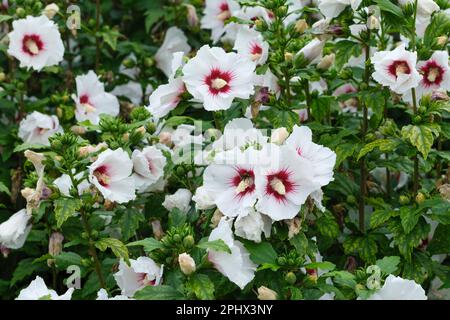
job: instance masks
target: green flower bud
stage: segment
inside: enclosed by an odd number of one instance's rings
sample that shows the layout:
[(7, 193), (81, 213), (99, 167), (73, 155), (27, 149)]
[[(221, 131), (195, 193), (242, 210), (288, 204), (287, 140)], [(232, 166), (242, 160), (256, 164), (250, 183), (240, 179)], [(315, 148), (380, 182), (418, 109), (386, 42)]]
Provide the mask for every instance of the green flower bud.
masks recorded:
[(405, 195), (401, 195), (399, 198), (399, 200), (400, 204), (405, 205), (409, 203), (410, 202), (410, 198), (409, 197)]
[(195, 242), (195, 240), (193, 236), (191, 235), (187, 235), (183, 240), (183, 244), (186, 248), (190, 248), (194, 246)]
[(419, 192), (416, 197), (415, 199), (417, 204), (420, 204), (424, 202), (426, 198), (424, 194), (420, 192)]
[(297, 280), (296, 275), (292, 272), (288, 272), (285, 276), (285, 281), (292, 285), (295, 284), (296, 280)]

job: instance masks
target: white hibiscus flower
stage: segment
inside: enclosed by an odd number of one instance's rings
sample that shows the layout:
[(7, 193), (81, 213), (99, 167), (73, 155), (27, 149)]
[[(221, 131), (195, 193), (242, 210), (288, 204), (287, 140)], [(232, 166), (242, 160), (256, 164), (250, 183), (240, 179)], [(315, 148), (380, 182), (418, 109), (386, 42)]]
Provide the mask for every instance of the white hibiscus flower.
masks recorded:
[(17, 20), (13, 22), (13, 31), (8, 34), (9, 42), (8, 54), (12, 55), (20, 61), (20, 66), (34, 69), (38, 71), (45, 67), (59, 64), (63, 59), (64, 51), (64, 47), (58, 27), (54, 22), (50, 20), (44, 15), (37, 17), (28, 16), (24, 19)]
[(121, 148), (114, 150), (109, 149), (102, 152), (94, 163), (89, 166), (89, 180), (102, 194), (105, 199), (120, 203), (125, 203), (136, 198), (134, 178), (131, 176), (133, 165), (133, 163), (128, 154)]
[(207, 44), (198, 51), (196, 56), (189, 61), (183, 68), (183, 80), (189, 93), (196, 99), (203, 103), (204, 108), (209, 111), (225, 110), (231, 107), (232, 102), (236, 98), (248, 99), (254, 91), (253, 76), (256, 65), (246, 57), (233, 52), (227, 53), (221, 48), (217, 47), (210, 48)]
[(98, 124), (100, 120), (100, 115), (105, 114), (113, 116), (118, 116), (120, 109), (119, 102), (116, 96), (110, 93), (105, 92), (104, 84), (100, 82), (97, 75), (91, 69), (87, 74), (76, 77), (77, 96), (73, 96), (76, 106), (75, 116), (77, 120), (81, 122), (87, 120), (88, 120), (93, 124)]

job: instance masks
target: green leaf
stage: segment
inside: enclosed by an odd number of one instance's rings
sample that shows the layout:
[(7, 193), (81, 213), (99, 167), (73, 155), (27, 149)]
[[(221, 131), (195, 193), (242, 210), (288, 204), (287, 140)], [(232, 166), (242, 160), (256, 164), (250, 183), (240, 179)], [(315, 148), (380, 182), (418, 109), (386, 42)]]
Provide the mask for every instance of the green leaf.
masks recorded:
[(328, 273), (327, 273), (323, 276), (329, 277), (329, 276), (333, 277), (333, 282), (342, 286), (348, 287), (352, 289), (356, 287), (357, 283), (355, 279), (355, 275), (347, 271), (333, 271)]
[(376, 210), (371, 214), (370, 221), (370, 226), (373, 230), (374, 229), (379, 227), (391, 218), (395, 212), (392, 211), (394, 210), (388, 209), (379, 209), (381, 210)]
[(304, 266), (305, 268), (310, 269), (319, 269), (324, 270), (331, 271), (335, 269), (336, 265), (330, 262), (325, 261), (323, 262), (316, 262), (310, 263)]
[(401, 209), (400, 207), (400, 213), (401, 223), (404, 230), (407, 235), (416, 225), (419, 219), (420, 215), (420, 210), (419, 212), (415, 211), (410, 208), (406, 207), (402, 207)]
[(207, 275), (203, 274), (194, 274), (190, 279), (188, 285), (188, 286), (194, 293), (198, 299), (203, 300), (213, 300), (214, 298), (214, 284)]
[(146, 12), (145, 25), (145, 29), (147, 33), (148, 33), (152, 25), (165, 15), (165, 11), (161, 8), (163, 7), (158, 7), (160, 8), (155, 8), (155, 10), (150, 10)]
[(160, 242), (157, 240), (153, 238), (147, 238), (142, 240), (133, 242), (127, 244), (127, 246), (136, 246), (140, 245), (143, 246), (145, 252), (148, 253), (149, 253), (157, 249), (160, 249), (164, 247), (164, 245)]
[(199, 245), (198, 243), (197, 246), (199, 248), (204, 249), (208, 249), (216, 251), (221, 251), (229, 253), (231, 253), (231, 250), (227, 244), (221, 239), (216, 239), (218, 240), (208, 241), (200, 241)]
[(382, 258), (376, 261), (376, 265), (381, 269), (381, 271), (387, 274), (391, 274), (397, 271), (399, 263), (400, 263), (400, 257), (396, 256), (390, 256)]
[(354, 41), (348, 40), (340, 40), (342, 41), (338, 41), (335, 45), (336, 53), (336, 58), (335, 62), (337, 69), (342, 68), (343, 65), (347, 63), (349, 59), (353, 56), (356, 57), (360, 56), (362, 52), (361, 45), (358, 43)]
[(124, 244), (119, 240), (114, 238), (105, 238), (98, 240), (95, 244), (95, 245), (99, 250), (104, 251), (108, 248), (110, 248), (116, 257), (123, 259), (129, 264), (129, 255), (128, 250)]
[(345, 239), (343, 244), (344, 250), (346, 254), (353, 254), (357, 253), (364, 261), (369, 262), (375, 262), (376, 254), (378, 250), (378, 246), (376, 241), (375, 241), (374, 237), (369, 234), (364, 236), (349, 236)]
[(64, 222), (75, 214), (75, 212), (81, 208), (82, 204), (80, 199), (68, 198), (61, 198), (54, 201), (55, 212), (55, 216), (57, 223), (57, 227), (60, 228)]
[(341, 164), (342, 162), (348, 158), (353, 156), (356, 151), (359, 147), (358, 144), (352, 143), (344, 143), (336, 147), (335, 151), (336, 155), (336, 161), (335, 168), (338, 168)]
[(35, 273), (45, 270), (41, 264), (37, 263), (33, 263), (34, 258), (28, 258), (21, 260), (15, 269), (12, 278), (10, 282), (10, 287), (14, 286), (16, 283)]
[(157, 286), (147, 286), (141, 290), (137, 291), (134, 296), (135, 299), (140, 300), (182, 300), (186, 299), (184, 295), (179, 291), (170, 286), (166, 285), (159, 285)]
[(101, 36), (105, 42), (109, 45), (112, 50), (115, 51), (117, 48), (117, 41), (120, 36), (121, 36), (120, 32), (114, 29), (109, 29), (108, 31), (104, 32), (101, 33)]
[(450, 228), (447, 226), (440, 224), (439, 224), (436, 229), (432, 239), (429, 244), (428, 249), (431, 254), (450, 254)]
[(360, 158), (373, 151), (373, 149), (378, 148), (383, 152), (388, 152), (392, 151), (397, 147), (399, 143), (397, 140), (387, 139), (380, 139), (371, 142), (365, 145), (360, 151), (358, 155), (357, 160), (359, 162)]
[(61, 269), (65, 269), (70, 266), (72, 265), (76, 265), (80, 266), (81, 264), (82, 257), (76, 253), (72, 252), (61, 252), (60, 254), (55, 257), (56, 263), (57, 268)]
[(308, 240), (306, 236), (303, 232), (301, 232), (299, 233), (289, 240), (290, 242), (295, 248), (297, 252), (300, 256), (304, 256), (307, 252), (308, 246)]
[(410, 141), (412, 145), (416, 147), (418, 151), (422, 154), (426, 161), (428, 154), (430, 151), (434, 141), (434, 135), (437, 131), (429, 126), (423, 125), (418, 126), (416, 125), (409, 125), (404, 127), (403, 127), (401, 132), (403, 139)]
[(0, 182), (0, 193), (3, 192), (7, 194), (9, 196), (11, 196), (11, 193), (7, 186), (2, 182)]
[(168, 220), (170, 228), (171, 227), (178, 227), (182, 225), (186, 222), (187, 218), (187, 215), (179, 209), (177, 208), (173, 208), (169, 214)]
[(375, 1), (378, 5), (381, 11), (388, 12), (398, 17), (403, 19), (404, 17), (402, 9), (394, 4), (392, 1), (388, 0), (375, 0)]
[(0, 15), (0, 24), (10, 20), (13, 19), (13, 16), (7, 15)]
[(140, 222), (141, 222), (145, 221), (145, 217), (141, 211), (131, 209), (127, 209), (126, 211), (125, 209), (121, 218), (119, 224), (121, 227), (122, 240), (126, 241), (135, 235), (136, 235), (136, 231), (139, 227)]
[(316, 220), (316, 224), (320, 233), (325, 236), (329, 237), (330, 238), (334, 238), (338, 237), (340, 232), (338, 222), (337, 224), (336, 220), (332, 214), (326, 211), (323, 215)]
[(251, 260), (257, 264), (262, 264), (266, 263), (271, 264), (276, 264), (277, 254), (270, 243), (266, 242), (257, 243), (246, 241), (244, 243), (245, 248), (249, 251)]
[(14, 148), (13, 152), (19, 152), (24, 151), (30, 149), (45, 149), (49, 147), (47, 146), (42, 144), (24, 143), (20, 145), (19, 145)]

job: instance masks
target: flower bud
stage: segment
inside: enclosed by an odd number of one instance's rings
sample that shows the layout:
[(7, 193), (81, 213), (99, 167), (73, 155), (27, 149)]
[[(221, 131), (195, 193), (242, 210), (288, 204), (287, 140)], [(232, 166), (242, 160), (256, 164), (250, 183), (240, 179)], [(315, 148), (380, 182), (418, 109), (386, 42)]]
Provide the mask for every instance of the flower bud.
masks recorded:
[(195, 243), (195, 240), (193, 236), (191, 235), (187, 235), (183, 240), (183, 245), (188, 248), (193, 247)]
[(299, 55), (303, 55), (305, 59), (309, 63), (311, 63), (318, 59), (322, 53), (323, 48), (325, 44), (325, 42), (318, 39), (314, 39), (310, 42), (297, 53), (297, 57)]
[(289, 220), (286, 220), (286, 224), (288, 225), (288, 239), (290, 239), (292, 238), (300, 232), (301, 228), (301, 220), (297, 217), (294, 218)]
[(417, 204), (420, 204), (424, 202), (426, 198), (424, 194), (420, 192), (417, 194), (415, 199)]
[(187, 12), (187, 21), (189, 26), (193, 28), (197, 27), (199, 22), (199, 18), (198, 18), (196, 10), (194, 6), (190, 4), (186, 4)]
[(376, 16), (372, 15), (368, 18), (367, 23), (367, 28), (370, 30), (378, 30), (380, 28), (380, 24), (379, 20)]
[(50, 19), (51, 19), (59, 12), (59, 8), (55, 3), (51, 3), (44, 8), (43, 13), (46, 16)]
[(130, 134), (127, 132), (122, 135), (122, 139), (125, 141), (129, 141)]
[(277, 293), (274, 291), (264, 286), (262, 286), (257, 289), (258, 294), (257, 297), (260, 300), (276, 300), (277, 298)]
[(146, 133), (146, 130), (144, 126), (142, 126), (138, 128), (137, 127), (136, 132), (137, 132), (143, 135)]
[(309, 26), (305, 19), (299, 19), (295, 24), (295, 29), (298, 33), (302, 34), (306, 31), (305, 30), (309, 28)]
[(49, 242), (48, 249), (49, 254), (54, 257), (58, 255), (62, 252), (63, 247), (62, 242), (63, 244), (64, 237), (61, 233), (57, 232), (53, 232), (50, 237)]
[(5, 73), (4, 72), (0, 72), (0, 82), (1, 82), (5, 81), (6, 77)]
[(178, 256), (178, 260), (180, 267), (180, 268), (184, 275), (189, 275), (195, 272), (196, 270), (196, 265), (194, 260), (190, 255), (186, 253), (183, 253)]
[(292, 53), (288, 52), (287, 51), (284, 55), (285, 62), (286, 61), (292, 61), (293, 57), (294, 57)]
[(442, 47), (446, 45), (448, 40), (448, 37), (446, 36), (441, 36), (436, 38), (437, 45)]
[(2, 257), (7, 258), (11, 250), (5, 246), (4, 246), (0, 244), (0, 253), (4, 256)]
[(159, 220), (155, 220), (151, 222), (151, 226), (153, 231), (154, 237), (158, 240), (159, 240), (164, 237), (164, 232), (162, 228), (161, 223)]
[(450, 99), (450, 98), (444, 90), (439, 89), (437, 90), (433, 90), (431, 97), (431, 100), (434, 101), (449, 101)]
[(400, 204), (404, 205), (408, 204), (410, 200), (408, 196), (404, 195), (401, 195), (399, 198), (399, 200)]
[(334, 63), (335, 61), (335, 54), (334, 53), (324, 56), (317, 66), (318, 69), (325, 70), (329, 69)]
[(169, 132), (161, 132), (159, 135), (159, 142), (169, 147), (173, 146), (172, 145), (172, 138), (171, 140), (172, 134)]
[(292, 285), (295, 284), (296, 280), (297, 280), (296, 275), (292, 272), (288, 272), (285, 276), (285, 281)]
[(289, 135), (289, 133), (285, 127), (281, 127), (272, 131), (271, 136), (271, 142), (279, 145), (283, 144)]
[(85, 134), (87, 130), (86, 129), (86, 128), (81, 126), (75, 125), (71, 127), (71, 131), (75, 134), (77, 135), (81, 135)]

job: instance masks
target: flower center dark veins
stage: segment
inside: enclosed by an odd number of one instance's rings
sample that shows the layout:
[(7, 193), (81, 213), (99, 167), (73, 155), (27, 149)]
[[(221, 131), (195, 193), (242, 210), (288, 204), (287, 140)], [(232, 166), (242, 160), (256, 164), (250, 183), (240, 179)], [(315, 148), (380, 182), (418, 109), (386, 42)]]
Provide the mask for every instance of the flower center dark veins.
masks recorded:
[(266, 176), (267, 180), (265, 191), (267, 195), (273, 196), (279, 201), (286, 201), (286, 194), (292, 191), (296, 188), (296, 184), (290, 180), (291, 173), (286, 169), (284, 169), (274, 173)]
[(255, 189), (254, 179), (255, 177), (253, 170), (248, 170), (241, 168), (236, 168), (236, 175), (232, 178), (231, 185), (236, 188), (235, 189), (236, 197), (241, 198), (248, 194), (253, 193)]
[(220, 70), (215, 68), (213, 69), (212, 69), (209, 75), (205, 78), (204, 82), (208, 85), (210, 93), (214, 95), (216, 95), (220, 93), (228, 93), (230, 90), (230, 86), (229, 84), (232, 79), (232, 74), (229, 72), (223, 72)]
[(40, 51), (44, 49), (44, 44), (42, 41), (40, 36), (35, 34), (30, 34), (32, 35), (25, 35), (22, 41), (22, 48), (23, 52), (24, 52), (31, 56), (35, 56), (39, 54)]
[(410, 74), (411, 72), (411, 70), (407, 62), (403, 60), (395, 60), (388, 68), (388, 70), (390, 74), (397, 78), (399, 75), (404, 74)]
[(420, 70), (423, 76), (423, 84), (428, 87), (434, 85), (440, 85), (443, 80), (443, 78), (445, 71), (441, 66), (434, 61), (433, 60), (428, 62), (427, 62)]
[(110, 181), (110, 177), (108, 174), (108, 170), (107, 166), (103, 165), (95, 169), (93, 174), (97, 179), (101, 186), (106, 187), (109, 185)]

